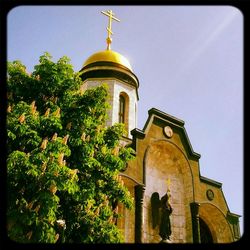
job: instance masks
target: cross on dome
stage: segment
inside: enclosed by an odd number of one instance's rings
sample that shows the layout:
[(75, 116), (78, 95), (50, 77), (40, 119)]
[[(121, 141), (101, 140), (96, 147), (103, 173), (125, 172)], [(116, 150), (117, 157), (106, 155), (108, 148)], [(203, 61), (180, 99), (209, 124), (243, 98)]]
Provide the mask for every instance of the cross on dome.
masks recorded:
[(112, 20), (114, 20), (120, 22), (120, 20), (114, 16), (115, 14), (111, 11), (113, 10), (107, 10), (109, 11), (104, 12), (106, 11), (101, 11), (101, 13), (107, 16), (108, 16), (109, 20), (107, 29), (108, 33), (108, 36), (106, 40), (107, 42), (107, 50), (110, 50), (111, 49), (111, 45), (112, 41), (111, 35), (113, 35), (112, 28)]

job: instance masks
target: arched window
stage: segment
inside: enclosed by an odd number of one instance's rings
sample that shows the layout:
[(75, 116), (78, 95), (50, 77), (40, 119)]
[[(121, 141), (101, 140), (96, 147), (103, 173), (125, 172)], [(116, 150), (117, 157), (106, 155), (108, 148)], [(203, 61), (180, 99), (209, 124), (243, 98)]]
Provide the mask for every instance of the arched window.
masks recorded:
[(126, 137), (129, 129), (129, 97), (125, 92), (121, 92), (119, 96), (118, 118), (118, 122), (121, 123), (125, 124), (126, 135), (125, 135)]
[(125, 97), (122, 95), (120, 95), (119, 100), (119, 123), (125, 123), (125, 104), (126, 106)]

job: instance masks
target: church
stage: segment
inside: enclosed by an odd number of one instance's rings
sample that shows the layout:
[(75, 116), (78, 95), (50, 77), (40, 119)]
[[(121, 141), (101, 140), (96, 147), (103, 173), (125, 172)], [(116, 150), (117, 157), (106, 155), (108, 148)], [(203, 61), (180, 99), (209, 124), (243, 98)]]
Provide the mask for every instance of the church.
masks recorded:
[(119, 211), (123, 216), (117, 222), (118, 227), (122, 230), (126, 243), (226, 243), (237, 241), (240, 237), (239, 220), (240, 215), (231, 212), (228, 206), (222, 190), (222, 183), (200, 175), (199, 162), (200, 154), (194, 151), (184, 126), (184, 121), (156, 108), (148, 109), (148, 117), (142, 130), (137, 128), (137, 105), (139, 98), (139, 80), (135, 74), (128, 60), (121, 54), (111, 49), (112, 33), (111, 25), (112, 21), (120, 21), (111, 10), (102, 13), (108, 17), (108, 26), (107, 49), (91, 54), (85, 61), (81, 70), (82, 84), (83, 89), (91, 88), (106, 83), (109, 87), (109, 102), (111, 106), (107, 127), (117, 122), (124, 123), (127, 132), (123, 137), (121, 143), (133, 148), (136, 153), (135, 159), (127, 164), (126, 168), (120, 175), (124, 183), (134, 198), (135, 206), (134, 210), (127, 210), (122, 205), (118, 206)]

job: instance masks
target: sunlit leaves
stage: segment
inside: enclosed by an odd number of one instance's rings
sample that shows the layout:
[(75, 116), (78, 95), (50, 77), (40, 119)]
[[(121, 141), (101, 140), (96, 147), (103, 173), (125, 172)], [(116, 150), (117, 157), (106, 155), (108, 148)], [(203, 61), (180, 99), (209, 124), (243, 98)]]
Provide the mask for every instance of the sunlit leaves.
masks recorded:
[[(7, 117), (7, 168), (8, 174), (7, 182), (8, 198), (7, 223), (9, 238), (19, 242), (44, 242), (48, 243), (65, 242), (104, 243), (122, 242), (121, 232), (114, 223), (119, 215), (115, 209), (118, 202), (123, 203), (126, 207), (131, 208), (133, 204), (130, 194), (119, 176), (119, 171), (123, 170), (128, 160), (133, 159), (133, 150), (123, 146), (119, 142), (125, 127), (119, 123), (107, 129), (105, 123), (109, 106), (106, 101), (108, 97), (108, 87), (104, 85), (83, 92), (80, 88), (82, 83), (79, 73), (75, 73), (67, 57), (60, 58), (57, 62), (53, 62), (50, 54), (46, 53), (40, 57), (39, 64), (35, 66), (34, 72), (28, 73), (20, 61), (16, 61), (8, 64), (7, 96), (8, 100)], [(60, 227), (56, 221), (64, 221), (64, 227)]]

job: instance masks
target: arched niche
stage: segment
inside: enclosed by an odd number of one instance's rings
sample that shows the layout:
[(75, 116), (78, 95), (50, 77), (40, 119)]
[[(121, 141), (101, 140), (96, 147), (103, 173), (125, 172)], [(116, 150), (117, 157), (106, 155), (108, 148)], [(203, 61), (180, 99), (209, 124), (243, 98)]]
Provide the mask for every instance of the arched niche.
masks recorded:
[[(172, 231), (171, 239), (173, 242), (180, 243), (192, 242), (192, 232), (190, 208), (189, 204), (194, 199), (193, 190), (193, 178), (190, 164), (183, 151), (176, 145), (170, 141), (161, 139), (162, 140), (155, 140), (151, 142), (146, 151), (144, 157), (144, 171), (145, 191), (143, 213), (144, 211), (143, 236), (144, 242), (155, 243), (159, 242), (161, 239), (159, 235), (159, 225), (153, 228), (153, 224), (150, 200), (153, 193), (158, 191), (160, 199), (166, 192), (169, 185), (171, 196), (170, 203), (173, 209), (173, 212), (170, 218)], [(166, 183), (170, 179), (170, 184)]]
[(199, 218), (200, 232), (200, 240), (202, 244), (205, 243), (214, 243), (214, 240), (210, 229), (206, 223), (202, 218)]
[(208, 203), (200, 203), (199, 214), (200, 219), (204, 221), (204, 222), (208, 227), (211, 233), (213, 240), (214, 243), (229, 243), (233, 242), (233, 236), (231, 228), (225, 216), (221, 210), (216, 206), (214, 204)]

